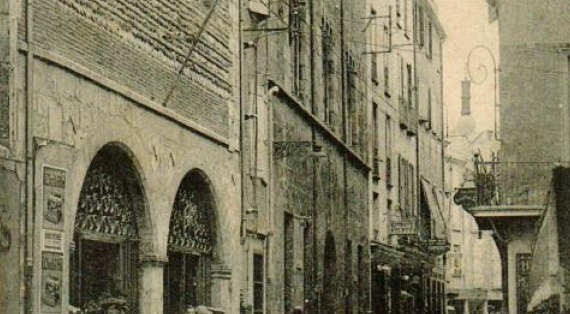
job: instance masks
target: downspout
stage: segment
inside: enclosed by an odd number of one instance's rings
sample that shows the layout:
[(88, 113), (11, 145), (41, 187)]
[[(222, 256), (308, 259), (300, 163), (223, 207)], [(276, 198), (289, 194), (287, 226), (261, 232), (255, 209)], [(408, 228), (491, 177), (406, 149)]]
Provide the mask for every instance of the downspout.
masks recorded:
[[(417, 217), (418, 229), (420, 228), (422, 222), (421, 219), (420, 208), (421, 204), (420, 202), (422, 190), (421, 184), (421, 180), (420, 149), (420, 142), (419, 138), (422, 131), (418, 124), (416, 135), (416, 147), (415, 151), (416, 159), (416, 194), (414, 199)], [(417, 11), (416, 13), (417, 5), (412, 5), (413, 14), (412, 31), (412, 36), (413, 58), (414, 88), (414, 96), (416, 104), (415, 112), (419, 114), (419, 109), (420, 105), (419, 96), (419, 78), (417, 62), (417, 52), (418, 46), (416, 45), (417, 39), (414, 37), (417, 32), (416, 27), (419, 25), (416, 25), (416, 16), (418, 13)], [(414, 124), (418, 123), (418, 121), (413, 121)]]
[(26, 223), (25, 232), (26, 236), (25, 249), (25, 263), (24, 274), (25, 278), (24, 301), (21, 307), (21, 311), (25, 313), (32, 313), (34, 300), (32, 292), (33, 284), (33, 276), (34, 250), (33, 252), (34, 236), (34, 172), (33, 119), (33, 64), (34, 60), (33, 33), (33, 0), (27, 0), (26, 13), (26, 19), (27, 29), (26, 29), (28, 49), (26, 59), (26, 99), (25, 114), (26, 166), (26, 204), (25, 219)]
[[(317, 178), (318, 174), (318, 164), (319, 160), (316, 158), (312, 158), (312, 196), (311, 227), (312, 241), (311, 274), (313, 285), (311, 286), (312, 290), (310, 294), (312, 297), (310, 304), (310, 314), (318, 314), (320, 309), (320, 297), (318, 286), (318, 271), (317, 262), (318, 258), (317, 249), (317, 227), (318, 197), (317, 186), (318, 182)], [(315, 33), (314, 12), (315, 0), (311, 0), (309, 3), (310, 27), (309, 36), (310, 34), (310, 47), (311, 53), (309, 57), (310, 61), (310, 82), (311, 104), (311, 110), (314, 115), (317, 115), (316, 91), (315, 76), (315, 58), (316, 54), (315, 45)], [(314, 145), (317, 141), (317, 130), (313, 125), (312, 132), (312, 141)]]
[[(442, 123), (441, 132), (441, 140), (442, 150), (441, 148), (442, 163), (441, 167), (442, 171), (442, 189), (445, 193), (446, 182), (445, 169), (445, 160), (446, 154), (445, 156), (446, 139), (444, 131), (447, 126), (447, 121), (445, 121), (444, 110), (444, 105), (443, 101), (444, 97), (443, 80), (443, 51), (442, 47), (444, 38), (440, 38), (439, 49), (440, 53), (439, 54), (439, 65), (440, 87), (440, 100), (442, 109), (441, 110), (441, 119)], [(450, 209), (448, 207), (448, 212)]]
[[(349, 86), (348, 81), (349, 76), (354, 74), (348, 72), (346, 61), (348, 61), (347, 50), (345, 46), (345, 39), (344, 8), (345, 10), (344, 1), (340, 0), (340, 30), (341, 52), (341, 61), (342, 73), (341, 77), (342, 83), (342, 114), (344, 142), (348, 144), (349, 140), (352, 136), (349, 132), (348, 126), (350, 124), (348, 111), (349, 101), (349, 95), (348, 90)], [(348, 160), (348, 152), (344, 151), (342, 156), (343, 160), (343, 195), (344, 225), (344, 238), (345, 254), (343, 255), (345, 258), (345, 263), (347, 263), (346, 256), (352, 256), (352, 248), (347, 246), (348, 243), (352, 243), (349, 238), (350, 231), (348, 230), (350, 225), (349, 222), (350, 214), (349, 216), (348, 193), (348, 175), (347, 171), (349, 163)], [(343, 291), (348, 291), (344, 297), (345, 306), (350, 306), (353, 307), (344, 309), (349, 313), (352, 312), (354, 306), (352, 301), (353, 295), (352, 278), (343, 284)], [(353, 265), (344, 265), (344, 271), (346, 272)], [(343, 277), (347, 278), (347, 273), (345, 273)], [(350, 255), (348, 255), (348, 250), (350, 250)]]

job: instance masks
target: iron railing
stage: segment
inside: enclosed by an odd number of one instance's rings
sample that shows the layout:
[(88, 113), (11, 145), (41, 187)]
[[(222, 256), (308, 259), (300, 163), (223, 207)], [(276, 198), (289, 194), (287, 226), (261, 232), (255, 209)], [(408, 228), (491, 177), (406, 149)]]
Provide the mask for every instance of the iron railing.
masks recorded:
[(556, 166), (556, 162), (535, 162), (489, 161), (483, 161), (480, 157), (476, 156), (474, 162), (474, 166), (473, 180), (475, 184), (476, 201), (477, 205), (539, 205), (543, 204), (549, 190), (552, 173), (552, 169)]

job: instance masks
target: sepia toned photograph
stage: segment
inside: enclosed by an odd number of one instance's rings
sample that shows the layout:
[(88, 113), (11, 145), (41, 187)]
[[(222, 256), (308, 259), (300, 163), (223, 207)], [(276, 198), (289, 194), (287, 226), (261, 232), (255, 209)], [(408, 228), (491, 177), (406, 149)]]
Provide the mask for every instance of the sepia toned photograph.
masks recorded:
[(0, 0), (0, 314), (570, 314), (570, 0)]

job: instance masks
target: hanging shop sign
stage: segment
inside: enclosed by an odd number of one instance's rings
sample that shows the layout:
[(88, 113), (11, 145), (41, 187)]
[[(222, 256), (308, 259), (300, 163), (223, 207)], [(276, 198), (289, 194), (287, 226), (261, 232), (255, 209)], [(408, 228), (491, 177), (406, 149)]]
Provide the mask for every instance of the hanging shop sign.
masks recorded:
[(460, 188), (455, 194), (453, 198), (455, 204), (462, 206), (464, 209), (468, 209), (473, 207), (477, 205), (477, 190), (474, 188)]
[(56, 168), (49, 166), (44, 166), (43, 171), (43, 227), (50, 229), (63, 231), (64, 223), (64, 195), (66, 184), (66, 170)]
[(40, 293), (41, 311), (43, 313), (61, 313), (62, 309), (62, 285), (63, 255), (59, 253), (49, 252), (42, 252), (41, 283)]
[(435, 254), (442, 254), (447, 252), (450, 248), (450, 243), (446, 240), (448, 239), (426, 239), (424, 243), (426, 246), (429, 252)]
[(400, 221), (394, 221), (390, 223), (390, 235), (413, 235), (417, 233), (417, 229), (416, 222), (415, 220), (402, 220)]

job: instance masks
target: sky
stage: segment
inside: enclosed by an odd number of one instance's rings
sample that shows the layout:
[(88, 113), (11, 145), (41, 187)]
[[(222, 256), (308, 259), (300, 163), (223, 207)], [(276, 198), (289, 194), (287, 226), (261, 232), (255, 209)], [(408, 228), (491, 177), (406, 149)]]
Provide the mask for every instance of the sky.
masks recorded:
[[(454, 135), (454, 130), (465, 129), (460, 127), (470, 123), (475, 125), (474, 133), (479, 133), (485, 130), (494, 130), (494, 93), (493, 62), (488, 52), (483, 49), (477, 48), (473, 52), (469, 63), (473, 79), (483, 82), (471, 85), (471, 123), (461, 116), (461, 82), (466, 76), (465, 68), (468, 55), (472, 49), (481, 44), (486, 46), (493, 52), (498, 64), (499, 60), (497, 34), (498, 28), (497, 21), (489, 23), (488, 7), (485, 0), (433, 0), (436, 4), (437, 13), (447, 36), (443, 49), (444, 53), (443, 57), (444, 105), (447, 109), (447, 116), (450, 135)], [(480, 64), (487, 68), (487, 76), (485, 80), (485, 69), (480, 68)]]

